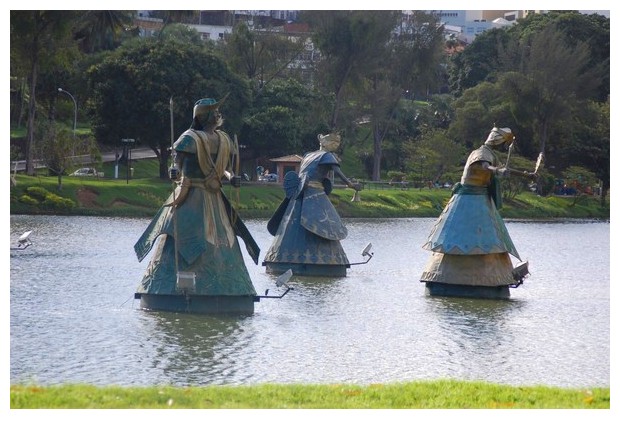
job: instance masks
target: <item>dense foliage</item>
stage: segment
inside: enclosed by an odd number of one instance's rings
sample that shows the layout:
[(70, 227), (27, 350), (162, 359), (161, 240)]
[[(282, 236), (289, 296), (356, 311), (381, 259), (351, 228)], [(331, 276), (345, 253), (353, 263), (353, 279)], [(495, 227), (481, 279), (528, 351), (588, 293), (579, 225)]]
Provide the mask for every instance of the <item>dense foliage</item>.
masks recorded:
[[(93, 131), (100, 142), (112, 146), (118, 145), (122, 139), (130, 138), (155, 150), (161, 165), (160, 176), (165, 177), (172, 140), (191, 125), (193, 105), (197, 99), (209, 97), (219, 100), (228, 94), (226, 102), (221, 109), (226, 118), (227, 128), (233, 134), (241, 121), (243, 109), (249, 102), (249, 92), (246, 82), (231, 72), (225, 62), (203, 45), (192, 46), (175, 39), (150, 39), (130, 41), (109, 55), (100, 63), (90, 69), (89, 74), (93, 95), (89, 104)], [(172, 125), (176, 125), (176, 130), (171, 130), (171, 110), (172, 114)]]
[[(11, 11), (11, 123), (27, 130), (22, 146), (10, 153), (28, 161), (28, 174), (34, 174), (33, 159), (47, 150), (58, 152), (52, 145), (36, 141), (37, 121), (69, 122), (73, 108), (101, 146), (117, 146), (122, 138), (132, 138), (152, 148), (160, 159), (160, 175), (164, 176), (171, 141), (191, 123), (192, 104), (200, 98), (229, 96), (222, 108), (227, 132), (238, 135), (247, 155), (256, 160), (314, 149), (316, 132), (341, 131), (344, 145), (366, 168), (367, 177), (378, 181), (390, 171), (421, 180), (453, 181), (468, 151), (480, 144), (494, 124), (513, 129), (517, 137), (516, 152), (533, 166), (540, 151), (545, 155), (545, 173), (561, 180), (570, 167), (583, 167), (603, 183), (602, 202), (610, 183), (609, 89), (610, 85), (610, 19), (603, 16), (564, 11), (528, 15), (511, 26), (493, 29), (477, 36), (473, 43), (455, 51), (456, 40), (445, 38), (436, 17), (417, 11), (407, 16), (397, 11), (303, 11), (299, 20), (310, 25), (309, 37), (280, 37), (273, 27), (256, 31), (239, 21), (229, 39), (216, 43), (203, 41), (195, 30), (175, 23), (194, 22), (196, 14), (189, 11), (158, 11), (165, 24), (156, 37), (141, 37), (132, 21), (133, 11)], [(307, 64), (310, 68), (301, 73), (297, 62), (312, 43), (321, 53)], [(65, 86), (78, 98), (75, 102), (56, 89)]]

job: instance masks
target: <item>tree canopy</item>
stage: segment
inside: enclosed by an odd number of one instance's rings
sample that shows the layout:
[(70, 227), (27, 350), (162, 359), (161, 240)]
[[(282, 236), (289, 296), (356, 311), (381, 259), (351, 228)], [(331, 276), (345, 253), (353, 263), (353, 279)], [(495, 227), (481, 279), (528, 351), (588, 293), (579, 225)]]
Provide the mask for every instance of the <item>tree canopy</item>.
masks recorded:
[(275, 81), (270, 85), (265, 87), (256, 97), (252, 106), (246, 113), (240, 141), (255, 153), (259, 153), (264, 156), (271, 157), (295, 154), (303, 155), (303, 153), (317, 148), (317, 134), (329, 132), (327, 112), (329, 111), (329, 102), (324, 96), (292, 79)]
[[(46, 147), (53, 156), (55, 148), (38, 144), (34, 131), (37, 120), (73, 122), (73, 100), (57, 91), (60, 86), (76, 96), (76, 110), (85, 126), (91, 125), (99, 145), (116, 147), (122, 138), (133, 138), (152, 148), (160, 159), (160, 175), (165, 176), (171, 141), (190, 125), (193, 102), (200, 98), (229, 96), (221, 108), (225, 121), (223, 129), (239, 138), (255, 157), (278, 156), (315, 149), (317, 132), (342, 131), (344, 148), (354, 146), (370, 177), (379, 180), (383, 170), (419, 170), (419, 156), (430, 163), (424, 172), (448, 172), (447, 164), (483, 141), (492, 125), (509, 126), (517, 133), (518, 153), (533, 162), (540, 151), (545, 152), (548, 167), (559, 175), (570, 166), (590, 167), (604, 184), (609, 184), (609, 130), (610, 18), (567, 11), (532, 13), (507, 28), (487, 30), (457, 54), (447, 46), (455, 46), (455, 40), (446, 39), (441, 24), (420, 10), (408, 15), (397, 11), (307, 11), (300, 13), (300, 21), (310, 24), (311, 33), (295, 35), (238, 22), (232, 35), (217, 43), (206, 41), (192, 28), (174, 22), (195, 22), (197, 15), (191, 11), (157, 11), (167, 25), (153, 38), (138, 38), (131, 11), (11, 11), (11, 125), (27, 120), (26, 153), (28, 174), (34, 174), (33, 156)], [(304, 64), (304, 80), (293, 62), (304, 48), (314, 45), (319, 54)], [(451, 93), (445, 95), (448, 80)]]
[(245, 81), (230, 71), (226, 63), (204, 46), (192, 46), (177, 40), (139, 39), (126, 44), (112, 53), (88, 72), (93, 94), (89, 107), (92, 119), (92, 128), (99, 142), (115, 147), (124, 138), (136, 139), (153, 149), (160, 161), (160, 175), (165, 178), (171, 143), (170, 98), (173, 101), (174, 138), (191, 125), (193, 105), (196, 100), (208, 97), (218, 99), (230, 94), (221, 110), (226, 121), (225, 128), (232, 134), (238, 132), (241, 122), (243, 107), (249, 103), (249, 91)]

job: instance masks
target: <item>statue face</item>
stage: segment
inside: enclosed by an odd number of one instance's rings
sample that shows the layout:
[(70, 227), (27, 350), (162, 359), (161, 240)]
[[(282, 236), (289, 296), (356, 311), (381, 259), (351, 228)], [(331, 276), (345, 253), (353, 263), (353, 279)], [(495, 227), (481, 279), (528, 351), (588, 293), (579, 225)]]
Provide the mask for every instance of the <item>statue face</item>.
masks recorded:
[(215, 110), (197, 114), (198, 120), (207, 127), (216, 127), (221, 126), (223, 121), (221, 113), (217, 109)]
[(321, 149), (326, 151), (333, 152), (337, 150), (340, 144), (340, 134), (329, 134), (327, 135), (319, 135), (320, 147)]

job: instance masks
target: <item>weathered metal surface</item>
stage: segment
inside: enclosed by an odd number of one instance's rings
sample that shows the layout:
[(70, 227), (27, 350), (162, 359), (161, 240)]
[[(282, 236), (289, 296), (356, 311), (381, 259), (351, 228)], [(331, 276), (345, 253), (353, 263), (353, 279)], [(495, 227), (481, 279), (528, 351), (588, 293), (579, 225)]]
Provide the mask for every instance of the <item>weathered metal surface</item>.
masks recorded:
[(340, 241), (347, 237), (347, 229), (328, 197), (330, 181), (326, 179), (328, 174), (338, 164), (333, 154), (323, 151), (316, 151), (306, 155), (300, 168), (299, 179), (294, 181), (293, 173), (289, 172), (285, 178), (285, 186), (286, 196), (283, 203), (268, 223), (268, 230), (275, 238), (266, 254), (263, 264), (269, 273), (281, 273), (289, 269), (296, 275), (341, 277), (346, 276), (346, 269), (351, 266)]
[(237, 312), (252, 313), (256, 294), (240, 248), (239, 237), (244, 241), (247, 252), (257, 265), (260, 250), (250, 233), (222, 191), (222, 177), (232, 178), (235, 171), (234, 159), (238, 159), (238, 145), (222, 131), (215, 129), (222, 123), (216, 109), (219, 104), (212, 99), (202, 99), (196, 103), (194, 113), (204, 116), (199, 122), (195, 116), (191, 128), (185, 131), (174, 144), (176, 168), (182, 173), (180, 182), (185, 188), (183, 201), (173, 204), (175, 193), (171, 194), (133, 247), (140, 262), (154, 248), (154, 253), (135, 295), (140, 298), (142, 307), (160, 310), (206, 313)]
[(346, 277), (346, 269), (351, 266), (348, 264), (337, 265), (315, 264), (283, 263), (275, 262), (269, 262), (265, 261), (262, 265), (266, 267), (266, 272), (272, 274), (280, 274), (285, 272), (289, 269), (291, 269), (294, 275), (301, 276), (328, 277)]
[(254, 311), (254, 303), (259, 299), (254, 296), (224, 296), (174, 295), (144, 294), (136, 293), (135, 298), (140, 300), (140, 307), (146, 310), (159, 311), (180, 312), (204, 314), (244, 314), (251, 315)]
[[(433, 252), (419, 280), (425, 282), (427, 295), (461, 296), (485, 298), (506, 298), (510, 296), (509, 287), (519, 286), (527, 273), (527, 264), (521, 269), (522, 273), (515, 273), (510, 254), (521, 261), (498, 209), (501, 205), (501, 190), (497, 175), (499, 160), (490, 145), (484, 145), (470, 153), (461, 180), (453, 189), (453, 193), (448, 203), (435, 223), (423, 248)], [(494, 129), (489, 138), (496, 134), (501, 137), (498, 141), (507, 136), (511, 142), (512, 135), (509, 129)]]
[(507, 286), (497, 286), (493, 287), (483, 286), (461, 285), (432, 282), (426, 282), (426, 286), (425, 291), (427, 295), (434, 296), (446, 296), (471, 298), (494, 299), (506, 299), (510, 298), (510, 288)]

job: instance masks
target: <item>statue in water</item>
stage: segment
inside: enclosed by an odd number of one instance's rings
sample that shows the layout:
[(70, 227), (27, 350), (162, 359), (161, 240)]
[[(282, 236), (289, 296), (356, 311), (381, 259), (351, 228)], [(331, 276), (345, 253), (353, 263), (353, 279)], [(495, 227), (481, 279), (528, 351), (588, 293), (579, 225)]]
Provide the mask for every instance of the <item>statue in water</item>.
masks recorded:
[(501, 165), (494, 150), (513, 143), (514, 136), (509, 128), (500, 128), (494, 127), (483, 145), (469, 155), (460, 182), (453, 187), (452, 196), (432, 228), (429, 236), (423, 248), (433, 252), (421, 276), (421, 281), (426, 283), (427, 294), (436, 295), (444, 295), (501, 298), (509, 298), (509, 287), (519, 286), (527, 274), (527, 262), (523, 262), (514, 269), (510, 255), (521, 260), (498, 210), (501, 206), (501, 190), (498, 178), (513, 173), (529, 177), (537, 174), (513, 170)]
[(173, 145), (174, 153), (174, 164), (169, 173), (177, 186), (152, 220), (134, 247), (138, 259), (142, 261), (154, 245), (158, 237), (162, 236), (140, 284), (136, 296), (141, 298), (141, 306), (145, 308), (206, 313), (229, 312), (252, 312), (256, 294), (241, 252), (237, 236), (244, 240), (248, 253), (257, 265), (260, 249), (222, 191), (222, 179), (227, 178), (233, 187), (240, 187), (240, 177), (233, 174), (232, 158), (238, 155), (238, 147), (225, 132), (218, 129), (224, 123), (218, 108), (224, 100), (218, 102), (210, 97), (195, 102), (191, 127), (181, 135)]
[(347, 230), (328, 197), (332, 189), (330, 174), (335, 174), (349, 187), (357, 191), (361, 190), (361, 185), (352, 183), (340, 169), (338, 160), (333, 152), (337, 150), (340, 144), (340, 136), (336, 134), (318, 135), (320, 149), (306, 154), (301, 163), (299, 174), (291, 171), (284, 176), (285, 197), (279, 207), (268, 222), (268, 230), (275, 238), (265, 257), (263, 264), (269, 273), (280, 273), (290, 269), (295, 275), (346, 277), (346, 269), (351, 265), (340, 243), (347, 235)]

